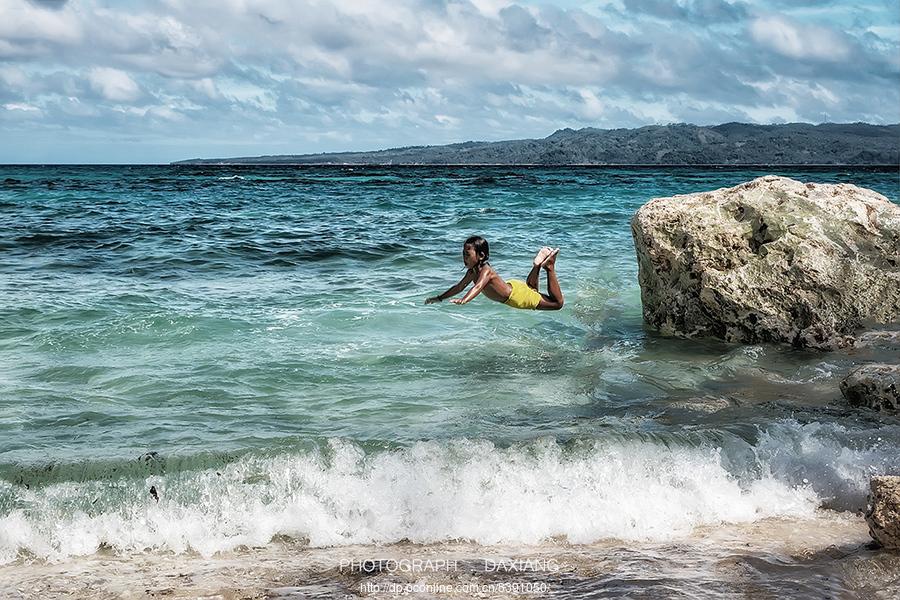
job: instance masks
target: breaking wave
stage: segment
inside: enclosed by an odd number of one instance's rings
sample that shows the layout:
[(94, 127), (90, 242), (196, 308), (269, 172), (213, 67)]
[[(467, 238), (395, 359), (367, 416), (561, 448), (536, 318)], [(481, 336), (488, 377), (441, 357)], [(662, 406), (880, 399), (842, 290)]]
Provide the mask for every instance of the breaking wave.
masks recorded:
[[(378, 543), (466, 540), (483, 544), (536, 543), (554, 537), (581, 544), (608, 538), (627, 540), (665, 540), (689, 534), (696, 526), (724, 523), (743, 523), (771, 517), (807, 518), (825, 503), (850, 509), (863, 498), (870, 474), (897, 470), (897, 448), (877, 444), (855, 448), (842, 427), (782, 421), (761, 432), (754, 446), (734, 436), (717, 447), (706, 443), (686, 444), (663, 439), (614, 437), (561, 443), (549, 438), (503, 447), (481, 440), (426, 441), (399, 448), (368, 451), (355, 442), (334, 438), (307, 451), (265, 456), (246, 454), (226, 459), (164, 462), (148, 467), (146, 458), (120, 470), (109, 466), (84, 472), (48, 470), (47, 478), (4, 475), (0, 488), (0, 561), (9, 562), (24, 554), (55, 560), (108, 548), (121, 553), (149, 551), (196, 551), (206, 555), (243, 546), (263, 545), (279, 534), (302, 540), (313, 546)], [(883, 439), (899, 439), (894, 431)]]

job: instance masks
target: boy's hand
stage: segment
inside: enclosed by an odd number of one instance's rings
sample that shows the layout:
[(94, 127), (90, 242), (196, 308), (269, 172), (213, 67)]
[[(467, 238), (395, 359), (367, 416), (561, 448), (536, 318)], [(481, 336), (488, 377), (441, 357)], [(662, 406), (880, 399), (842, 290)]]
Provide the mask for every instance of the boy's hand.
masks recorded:
[(441, 299), (438, 297), (430, 297), (425, 300), (425, 305), (430, 304), (438, 302), (441, 302)]
[(451, 303), (458, 305), (461, 305), (465, 303), (462, 299), (455, 298), (451, 300)]

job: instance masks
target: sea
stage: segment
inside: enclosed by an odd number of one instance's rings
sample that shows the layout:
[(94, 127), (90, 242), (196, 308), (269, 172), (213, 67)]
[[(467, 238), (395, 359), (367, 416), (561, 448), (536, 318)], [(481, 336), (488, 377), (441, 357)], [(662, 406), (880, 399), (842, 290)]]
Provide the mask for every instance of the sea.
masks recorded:
[[(854, 364), (895, 359), (900, 352), (896, 326), (862, 335), (855, 347), (833, 352), (664, 338), (644, 326), (630, 219), (651, 198), (719, 189), (773, 173), (806, 182), (856, 184), (900, 202), (897, 168), (745, 168), (233, 166), (33, 166), (0, 166), (0, 598), (212, 597), (235, 598), (429, 597), (678, 598), (900, 598), (900, 555), (874, 549), (863, 518), (870, 476), (900, 473), (900, 418), (847, 405), (837, 385)], [(557, 312), (515, 310), (481, 297), (466, 305), (423, 303), (463, 277), (462, 242), (476, 233), (489, 240), (491, 264), (503, 277), (524, 279), (540, 246), (560, 247), (557, 272), (567, 304)]]

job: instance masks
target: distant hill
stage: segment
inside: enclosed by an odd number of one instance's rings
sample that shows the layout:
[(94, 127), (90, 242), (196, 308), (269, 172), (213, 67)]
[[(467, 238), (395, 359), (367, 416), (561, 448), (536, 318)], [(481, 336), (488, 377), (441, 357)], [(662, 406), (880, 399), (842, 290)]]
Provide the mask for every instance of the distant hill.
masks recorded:
[(800, 123), (769, 125), (727, 123), (716, 126), (699, 126), (684, 124), (610, 130), (591, 128), (558, 130), (546, 138), (491, 142), (468, 142), (436, 146), (413, 146), (374, 151), (184, 160), (173, 164), (276, 165), (329, 165), (348, 164), (395, 165), (475, 165), (479, 164), (528, 165), (893, 165), (900, 166), (900, 124), (879, 126), (862, 123), (813, 125)]

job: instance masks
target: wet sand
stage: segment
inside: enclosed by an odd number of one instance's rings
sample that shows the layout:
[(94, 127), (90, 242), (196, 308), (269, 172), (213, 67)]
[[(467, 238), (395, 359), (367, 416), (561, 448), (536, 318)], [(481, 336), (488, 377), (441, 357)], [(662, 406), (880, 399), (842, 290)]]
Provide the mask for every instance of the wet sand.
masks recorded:
[(579, 546), (559, 540), (532, 546), (483, 546), (461, 543), (311, 548), (291, 539), (274, 540), (270, 545), (207, 556), (146, 553), (120, 557), (110, 551), (57, 563), (23, 559), (0, 568), (0, 588), (5, 599), (87, 599), (213, 598), (222, 600), (288, 598), (581, 598), (893, 598), (900, 597), (900, 554), (872, 549), (865, 523), (861, 517), (821, 510), (813, 520), (768, 519), (747, 525), (710, 527), (695, 530), (689, 537), (666, 543), (623, 543), (616, 540)]

